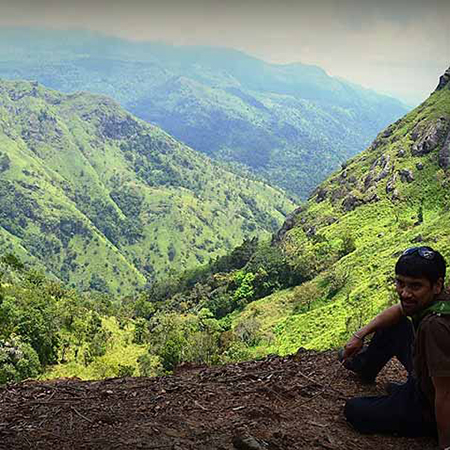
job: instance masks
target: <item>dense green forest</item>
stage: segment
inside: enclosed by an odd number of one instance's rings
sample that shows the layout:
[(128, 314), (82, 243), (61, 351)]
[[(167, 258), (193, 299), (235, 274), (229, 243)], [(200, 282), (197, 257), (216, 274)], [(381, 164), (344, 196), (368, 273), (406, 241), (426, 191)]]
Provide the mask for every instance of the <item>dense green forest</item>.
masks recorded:
[[(214, 271), (220, 269), (230, 273), (227, 280), (220, 280), (223, 300), (230, 299), (229, 311), (241, 310), (253, 294), (247, 289), (248, 281), (235, 268), (245, 265), (258, 248), (258, 240), (252, 239), (234, 250), (230, 255), (219, 258), (210, 266), (184, 273), (168, 283), (160, 283), (151, 291), (139, 296), (114, 299), (109, 295), (97, 293), (80, 293), (44, 276), (42, 272), (29, 267), (12, 254), (4, 254), (0, 260), (0, 384), (19, 381), (28, 378), (52, 378), (64, 376), (77, 376), (85, 379), (139, 375), (152, 376), (170, 373), (182, 362), (198, 364), (215, 364), (239, 361), (250, 357), (248, 333), (245, 329), (232, 330), (230, 321), (225, 317), (228, 311), (218, 311), (211, 302), (205, 302), (191, 292), (185, 300), (166, 302), (167, 295), (183, 288), (185, 292), (200, 280), (210, 282)], [(275, 258), (279, 263), (283, 257), (275, 251)], [(274, 287), (265, 286), (264, 291), (271, 291)]]
[(1, 29), (0, 34), (0, 77), (7, 79), (21, 79), (36, 80), (48, 87), (71, 93), (81, 90), (105, 94), (120, 102), (126, 109), (141, 118), (155, 124), (194, 149), (231, 164), (235, 172), (239, 173), (246, 168), (297, 197), (305, 199), (314, 188), (344, 161), (363, 150), (382, 128), (406, 113), (406, 108), (398, 101), (329, 75), (319, 67), (300, 64), (277, 65), (268, 63), (234, 50), (203, 47), (179, 47), (158, 43), (136, 43), (88, 32), (17, 29)]
[(32, 261), (69, 286), (77, 289), (126, 294), (141, 288), (158, 277), (199, 265), (227, 252), (247, 237), (258, 235), (269, 236), (275, 232), (294, 205), (283, 192), (254, 179), (238, 176), (175, 140), (160, 129), (136, 118), (106, 97), (82, 93), (68, 95), (47, 89), (37, 83), (0, 81), (0, 251), (16, 253), (23, 260)]

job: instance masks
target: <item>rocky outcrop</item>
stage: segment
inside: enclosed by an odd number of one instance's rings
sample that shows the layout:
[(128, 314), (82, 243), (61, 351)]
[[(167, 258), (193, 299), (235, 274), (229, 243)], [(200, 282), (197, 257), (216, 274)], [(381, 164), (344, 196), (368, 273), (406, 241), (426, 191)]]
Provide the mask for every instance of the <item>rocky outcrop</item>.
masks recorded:
[(414, 176), (411, 170), (407, 169), (401, 169), (403, 170), (399, 170), (400, 180), (401, 178), (402, 183), (406, 183), (404, 182), (411, 183), (413, 180), (414, 182)]
[[(375, 150), (379, 147), (387, 142), (397, 128), (401, 120), (401, 118), (394, 123), (389, 126), (384, 130), (378, 134), (376, 138), (372, 143), (368, 150), (368, 151)], [(390, 140), (392, 142), (397, 140), (397, 138), (394, 138)]]
[(371, 203), (379, 201), (380, 199), (378, 195), (375, 187), (371, 187), (367, 192), (366, 196), (364, 198), (364, 203)]
[(305, 227), (303, 228), (305, 233), (308, 238), (311, 238), (316, 235), (317, 231), (316, 227), (314, 226), (308, 226), (310, 227)]
[(396, 189), (396, 186), (397, 174), (394, 174), (388, 182), (386, 186), (386, 193), (388, 194), (392, 192)]
[(372, 143), (368, 149), (368, 151), (373, 151), (375, 150), (386, 142), (386, 140), (381, 134), (377, 136), (377, 137)]
[(287, 215), (285, 220), (282, 226), (272, 238), (272, 243), (279, 243), (284, 237), (288, 231), (292, 229), (295, 225), (298, 215), (305, 210), (305, 206), (300, 206), (291, 213)]
[(447, 118), (441, 117), (429, 125), (423, 130), (419, 123), (413, 131), (410, 136), (415, 142), (412, 147), (412, 154), (415, 156), (421, 156), (429, 153), (435, 149), (442, 143), (446, 136), (449, 123)]
[(324, 220), (327, 225), (330, 225), (334, 223), (338, 222), (338, 219), (334, 217), (330, 216), (330, 217), (325, 218), (325, 220)]
[(400, 194), (398, 190), (396, 189), (394, 189), (392, 193), (391, 198), (393, 200), (400, 200)]
[(342, 206), (345, 212), (353, 211), (355, 209), (363, 204), (363, 200), (358, 198), (352, 194), (350, 194), (342, 201)]
[(324, 188), (323, 189), (322, 187), (318, 189), (316, 196), (316, 202), (319, 203), (325, 200), (327, 196), (328, 191)]
[(366, 191), (373, 186), (375, 180), (374, 179), (374, 174), (371, 172), (369, 172), (369, 173), (364, 180), (364, 190)]
[(394, 124), (392, 124), (384, 130), (382, 131), (381, 136), (381, 137), (386, 138), (390, 137), (395, 129), (396, 129), (396, 125)]
[(417, 170), (423, 170), (424, 166), (422, 162), (418, 162), (416, 165)]
[(372, 186), (367, 192), (363, 199), (358, 197), (351, 193), (346, 196), (342, 202), (342, 207), (345, 212), (349, 212), (354, 210), (358, 207), (368, 203), (378, 202), (380, 199), (377, 193), (375, 186)]
[(331, 192), (331, 200), (333, 204), (337, 201), (341, 199), (346, 196), (347, 191), (346, 189), (342, 187), (338, 187), (338, 188)]
[(449, 133), (439, 153), (439, 155), (438, 162), (440, 167), (445, 170), (449, 168), (450, 164), (450, 133)]
[(445, 87), (450, 85), (450, 68), (448, 68), (444, 74), (440, 77), (439, 83), (436, 89), (436, 91), (438, 91), (444, 89)]
[(377, 182), (387, 177), (389, 174), (391, 170), (390, 160), (390, 156), (386, 156), (382, 156), (380, 163), (380, 164), (382, 168), (381, 172), (379, 173), (375, 180)]
[[(363, 190), (367, 191), (374, 186), (380, 181), (385, 178), (391, 173), (393, 168), (391, 164), (391, 160), (389, 155), (383, 155), (381, 158), (377, 159), (373, 162), (367, 175), (364, 179), (363, 184)], [(377, 175), (376, 170), (379, 165), (381, 168), (381, 170)]]

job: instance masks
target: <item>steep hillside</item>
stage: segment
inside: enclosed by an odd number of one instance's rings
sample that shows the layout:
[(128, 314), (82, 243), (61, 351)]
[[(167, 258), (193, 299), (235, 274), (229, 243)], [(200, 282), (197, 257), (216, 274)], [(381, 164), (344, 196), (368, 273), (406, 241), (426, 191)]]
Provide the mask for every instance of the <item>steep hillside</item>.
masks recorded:
[(19, 256), (36, 261), (60, 279), (78, 287), (126, 293), (162, 274), (200, 264), (236, 245), (249, 235), (272, 233), (283, 219), (284, 214), (294, 206), (282, 193), (262, 183), (240, 178), (175, 140), (161, 130), (133, 117), (108, 98), (80, 93), (66, 95), (46, 89), (37, 83), (0, 81), (0, 250), (15, 251)]
[[(208, 309), (227, 331), (225, 335), (237, 338), (240, 346), (236, 351), (237, 358), (260, 357), (271, 353), (288, 354), (300, 347), (323, 350), (342, 345), (348, 336), (389, 304), (398, 301), (393, 284), (393, 266), (404, 248), (420, 245), (429, 245), (441, 251), (450, 263), (450, 197), (449, 193), (450, 137), (450, 69), (441, 78), (437, 89), (422, 105), (381, 132), (365, 152), (349, 161), (316, 189), (309, 201), (292, 212), (274, 238), (271, 244), (246, 245), (239, 248), (221, 263), (209, 267), (197, 278), (192, 277), (149, 294), (149, 299), (159, 295), (175, 311), (180, 298), (194, 311), (202, 307)], [(189, 290), (194, 280), (203, 284)]]
[[(277, 243), (283, 247), (289, 259), (301, 269), (310, 281), (290, 290), (279, 292), (270, 297), (251, 303), (244, 311), (234, 317), (234, 327), (257, 320), (260, 340), (253, 349), (256, 354), (274, 351), (290, 353), (300, 346), (317, 349), (323, 349), (341, 345), (349, 334), (391, 302), (397, 301), (393, 286), (393, 267), (402, 250), (411, 246), (428, 245), (440, 250), (450, 263), (450, 198), (449, 194), (450, 140), (450, 69), (441, 78), (437, 89), (422, 105), (381, 132), (367, 150), (351, 160), (317, 188), (305, 207), (299, 208), (290, 216), (277, 236)], [(344, 256), (338, 251), (344, 241), (347, 248)]]
[(316, 185), (342, 162), (364, 149), (382, 128), (405, 113), (406, 109), (400, 102), (328, 75), (320, 68), (301, 64), (279, 65), (270, 64), (233, 50), (199, 47), (180, 47), (151, 43), (135, 43), (85, 32), (67, 32), (19, 29), (0, 30), (0, 77), (37, 80), (49, 87), (68, 92), (82, 89), (112, 96), (137, 116), (160, 126), (178, 139), (196, 149), (216, 158), (241, 164), (293, 194), (306, 198)]

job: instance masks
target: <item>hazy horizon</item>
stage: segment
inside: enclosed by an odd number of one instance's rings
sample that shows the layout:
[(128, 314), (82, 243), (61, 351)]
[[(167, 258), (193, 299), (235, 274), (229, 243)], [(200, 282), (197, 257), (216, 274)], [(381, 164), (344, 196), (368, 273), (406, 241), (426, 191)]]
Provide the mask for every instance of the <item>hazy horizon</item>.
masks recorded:
[(384, 0), (375, 4), (359, 0), (345, 0), (301, 1), (285, 0), (275, 3), (263, 0), (232, 1), (225, 4), (217, 1), (197, 0), (183, 3), (169, 0), (163, 3), (151, 1), (130, 0), (126, 3), (116, 0), (80, 1), (76, 3), (51, 0), (18, 0), (11, 4), (0, 3), (1, 10), (0, 27), (34, 27), (58, 29), (84, 29), (135, 41), (155, 41), (178, 45), (202, 45), (232, 48), (269, 62), (282, 64), (299, 62), (319, 66), (332, 76), (337, 76), (384, 94), (396, 97), (412, 106), (424, 100), (436, 87), (439, 77), (450, 65), (450, 2), (443, 0), (432, 0), (425, 5), (420, 0)]

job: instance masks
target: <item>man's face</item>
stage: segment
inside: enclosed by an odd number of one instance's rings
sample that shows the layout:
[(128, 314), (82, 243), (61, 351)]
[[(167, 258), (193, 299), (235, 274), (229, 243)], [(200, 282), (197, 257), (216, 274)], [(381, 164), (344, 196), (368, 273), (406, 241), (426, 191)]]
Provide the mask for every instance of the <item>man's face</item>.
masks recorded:
[(428, 279), (421, 277), (418, 278), (405, 276), (397, 274), (395, 280), (396, 290), (403, 308), (405, 315), (412, 316), (427, 307), (442, 290), (442, 280), (440, 279), (433, 285)]

